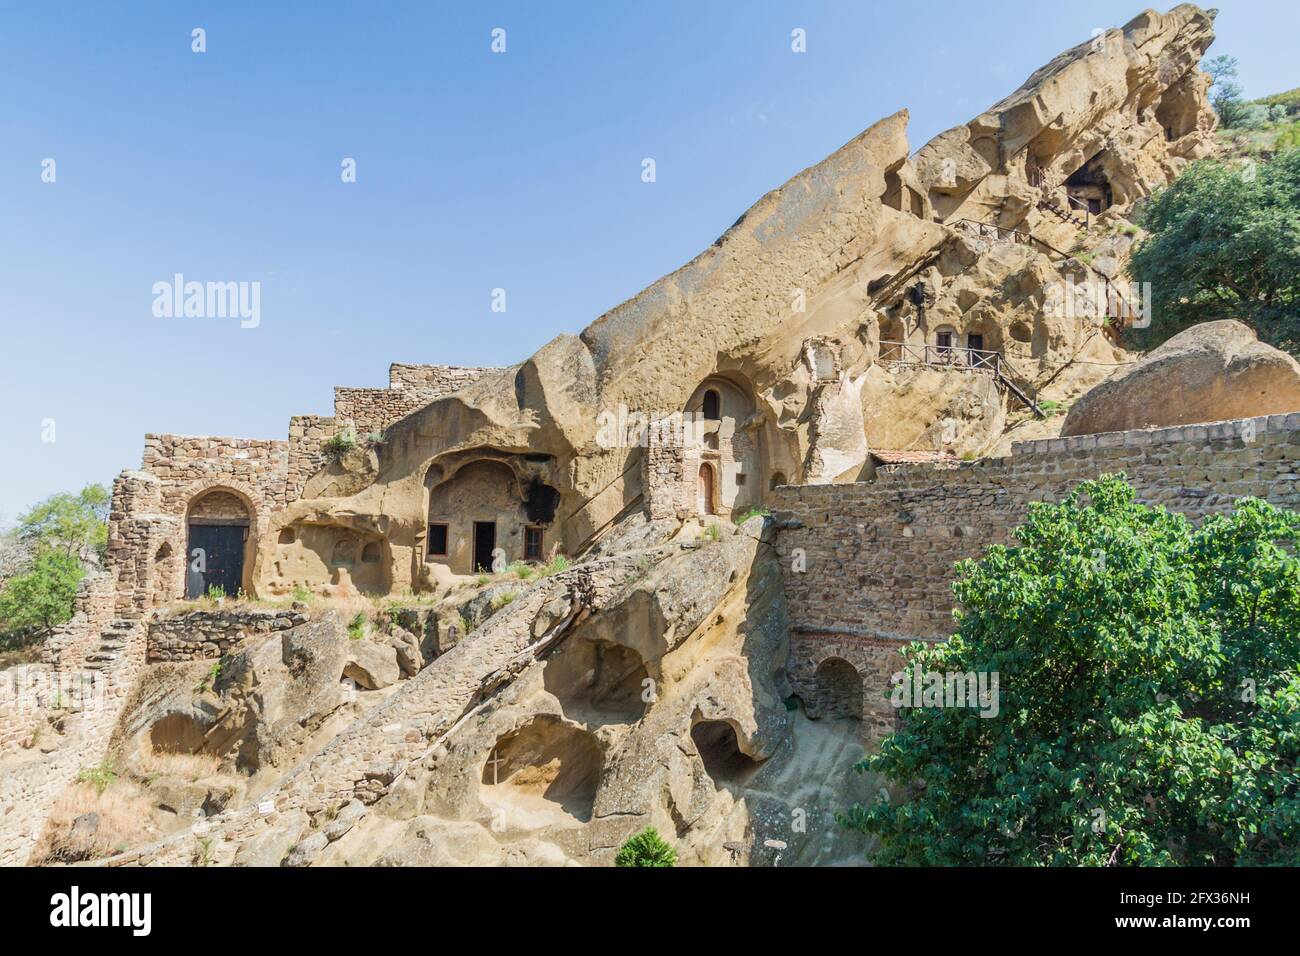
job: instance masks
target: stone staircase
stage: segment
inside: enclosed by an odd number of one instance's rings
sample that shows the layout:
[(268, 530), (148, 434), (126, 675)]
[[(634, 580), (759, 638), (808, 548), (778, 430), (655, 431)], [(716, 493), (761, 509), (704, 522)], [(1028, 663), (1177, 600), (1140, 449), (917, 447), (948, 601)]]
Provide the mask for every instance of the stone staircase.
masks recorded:
[(1066, 209), (1062, 209), (1056, 201), (1049, 199), (1040, 199), (1037, 204), (1038, 208), (1049, 213), (1063, 222), (1070, 224), (1078, 228), (1088, 228), (1087, 220), (1076, 215)]
[(101, 632), (99, 646), (87, 654), (84, 660), (85, 670), (104, 672), (111, 670), (111, 665), (123, 655), (132, 636), (141, 625), (140, 619), (124, 618), (115, 618)]

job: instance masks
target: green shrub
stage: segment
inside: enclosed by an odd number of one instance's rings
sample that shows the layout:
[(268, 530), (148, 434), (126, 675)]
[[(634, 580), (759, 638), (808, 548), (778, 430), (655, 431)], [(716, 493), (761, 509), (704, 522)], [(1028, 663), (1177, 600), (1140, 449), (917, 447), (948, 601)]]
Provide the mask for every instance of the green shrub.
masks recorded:
[(350, 427), (345, 427), (332, 436), (325, 444), (325, 449), (330, 453), (336, 456), (340, 456), (358, 446), (356, 430)]
[(571, 566), (570, 560), (565, 556), (561, 554), (556, 554), (546, 563), (538, 567), (536, 573), (539, 579), (547, 576), (565, 571)]
[(492, 609), (496, 611), (512, 603), (518, 595), (515, 591), (501, 593), (492, 598), (491, 605)]
[(1170, 186), (1157, 190), (1141, 211), (1141, 221), (1148, 235), (1136, 245), (1128, 269), (1134, 280), (1151, 284), (1151, 328), (1132, 332), (1132, 344), (1139, 349), (1153, 348), (1173, 335), (1197, 323), (1232, 317), (1250, 326), (1265, 342), (1300, 354), (1300, 192), (1300, 150), (1284, 150), (1268, 162), (1240, 164), (1201, 160), (1188, 167)]
[(536, 574), (537, 566), (530, 564), (526, 562), (517, 560), (508, 565), (505, 573), (513, 574), (521, 580), (526, 581)]
[(118, 774), (109, 761), (105, 760), (95, 767), (83, 768), (78, 772), (77, 783), (87, 783), (93, 786), (98, 794), (101, 794), (118, 779)]
[(1283, 128), (1274, 141), (1274, 148), (1279, 151), (1300, 148), (1300, 121)]
[(750, 507), (733, 518), (734, 523), (738, 526), (743, 524), (751, 518), (758, 516), (768, 517), (771, 513), (769, 508), (764, 507)]
[(53, 548), (41, 547), (28, 570), (9, 579), (0, 592), (0, 635), (6, 645), (18, 646), (46, 635), (55, 627), (71, 618), (76, 590), (85, 572), (77, 556)]
[[(956, 634), (947, 642), (910, 644), (891, 697), (901, 721), (857, 769), (880, 775), (892, 785), (877, 801), (853, 807), (841, 820), (879, 841), (871, 856), (880, 865), (1298, 865), (1300, 854), (1300, 515), (1252, 498), (1239, 499), (1232, 513), (1213, 515), (1196, 526), (1184, 515), (1140, 504), (1121, 474), (1082, 483), (1060, 504), (1035, 503), (1011, 537), (1017, 545), (991, 545), (980, 560), (958, 563)], [(985, 675), (985, 698), (965, 707), (930, 692), (937, 676)], [(907, 692), (919, 680), (927, 686), (919, 702)]]
[(615, 861), (616, 867), (674, 867), (678, 858), (675, 849), (660, 836), (655, 828), (647, 827), (627, 840), (618, 850)]
[(347, 629), (350, 639), (355, 640), (361, 640), (366, 636), (368, 628), (368, 622), (364, 612), (358, 612), (348, 624)]

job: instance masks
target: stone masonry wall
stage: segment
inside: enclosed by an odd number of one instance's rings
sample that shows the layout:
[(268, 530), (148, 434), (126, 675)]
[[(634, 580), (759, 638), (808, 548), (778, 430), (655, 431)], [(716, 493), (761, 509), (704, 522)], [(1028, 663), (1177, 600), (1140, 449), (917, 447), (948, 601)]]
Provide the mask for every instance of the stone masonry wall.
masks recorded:
[(287, 441), (219, 437), (146, 434), (142, 469), (160, 479), (162, 511), (169, 514), (183, 514), (190, 500), (207, 487), (230, 487), (271, 506), (283, 506), (285, 499), (285, 483), (288, 471), (289, 445)]
[(390, 388), (396, 390), (400, 389), (423, 390), (434, 393), (430, 401), (453, 393), (478, 380), (489, 368), (465, 367), (437, 365), (416, 365), (392, 363), (389, 370)]
[(307, 615), (298, 611), (245, 609), (228, 611), (201, 611), (182, 614), (160, 616), (150, 621), (147, 627), (146, 648), (146, 663), (215, 659), (238, 650), (250, 636), (261, 635), (294, 627), (307, 622)]
[(333, 416), (302, 415), (290, 419), (285, 490), (285, 504), (299, 500), (307, 480), (330, 460), (325, 448), (326, 444), (336, 434), (341, 426)]
[(0, 721), (0, 725), (19, 726), (28, 736), (39, 723), (46, 728), (35, 745), (14, 755), (5, 753), (0, 771), (0, 867), (25, 864), (41, 833), (55, 800), (83, 769), (96, 766), (103, 758), (111, 732), (127, 695), (136, 682), (144, 665), (143, 622), (123, 621), (118, 636), (122, 648), (107, 659), (85, 668), (58, 670), (40, 664), (42, 673), (31, 675), (36, 693), (22, 693), (15, 710)]
[(382, 431), (391, 424), (434, 401), (452, 394), (479, 379), (486, 369), (454, 366), (426, 365), (409, 365), (394, 363), (389, 369), (390, 385), (387, 389), (335, 387), (334, 417), (339, 423), (350, 422), (359, 435)]
[[(1141, 501), (1198, 517), (1229, 510), (1236, 497), (1257, 496), (1284, 507), (1300, 508), (1300, 413), (1210, 424), (1044, 440), (1013, 445), (1011, 457), (950, 466), (900, 465), (880, 469), (874, 482), (836, 485), (784, 486), (775, 491), (773, 505), (792, 626), (791, 681), (800, 695), (816, 695), (815, 667), (831, 656), (846, 659), (868, 680), (864, 695), (865, 716), (880, 728), (893, 721), (883, 697), (890, 674), (897, 670), (897, 650), (911, 639), (942, 639), (951, 633), (953, 564), (960, 559), (978, 557), (989, 544), (1011, 542), (1011, 531), (1024, 520), (1030, 501), (1058, 501), (1079, 482), (1109, 473), (1126, 472)], [(801, 554), (803, 572), (793, 570)]]
[(419, 389), (385, 389), (336, 387), (334, 400), (335, 418), (338, 422), (350, 421), (358, 436), (383, 431), (388, 425), (425, 406), (438, 397), (431, 390)]

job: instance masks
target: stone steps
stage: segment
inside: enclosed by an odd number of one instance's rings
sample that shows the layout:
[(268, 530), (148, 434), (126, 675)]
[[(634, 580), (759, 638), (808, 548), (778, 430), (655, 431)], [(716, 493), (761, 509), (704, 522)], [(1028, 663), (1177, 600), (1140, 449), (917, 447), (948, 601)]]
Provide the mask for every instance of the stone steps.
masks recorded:
[(125, 618), (113, 619), (101, 632), (99, 646), (85, 657), (85, 665), (88, 670), (103, 671), (109, 665), (120, 658), (132, 636), (138, 629), (139, 621)]

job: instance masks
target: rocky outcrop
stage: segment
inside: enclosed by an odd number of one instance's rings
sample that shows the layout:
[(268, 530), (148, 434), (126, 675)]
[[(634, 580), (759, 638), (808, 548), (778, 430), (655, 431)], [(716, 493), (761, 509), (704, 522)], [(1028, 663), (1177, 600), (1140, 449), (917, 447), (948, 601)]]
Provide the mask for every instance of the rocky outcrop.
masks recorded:
[(1289, 355), (1259, 341), (1253, 331), (1243, 323), (1229, 320), (1199, 324), (1174, 336), (1136, 364), (1091, 390), (1072, 406), (1061, 430), (1064, 436), (1219, 421), (1300, 410), (1300, 364)]
[[(1056, 315), (1045, 304), (1070, 283), (1092, 283), (1108, 290), (1122, 264), (1123, 250), (1097, 251), (1098, 267), (1071, 257), (1069, 250), (1095, 244), (1082, 225), (1107, 233), (1141, 199), (1212, 148), (1215, 121), (1198, 63), (1212, 39), (1212, 14), (1185, 3), (1164, 14), (1151, 10), (1056, 57), (1001, 103), (911, 152), (905, 111), (882, 119), (830, 156), (765, 195), (705, 252), (593, 322), (579, 336), (562, 335), (513, 368), (486, 371), (471, 384), (397, 421), (363, 464), (334, 463), (349, 474), (307, 483), (304, 498), (273, 517), (257, 556), (256, 587), (285, 594), (294, 584), (279, 532), (327, 527), (384, 543), (387, 575), (371, 587), (438, 591), (450, 585), (440, 563), (422, 560), (429, 488), (448, 481), (469, 461), (498, 461), (514, 471), (517, 490), (541, 481), (560, 498), (550, 536), (571, 554), (627, 511), (650, 501), (637, 447), (610, 447), (598, 440), (597, 420), (624, 408), (653, 417), (682, 412), (706, 381), (719, 380), (736, 389), (746, 407), (733, 422), (745, 458), (742, 511), (774, 484), (850, 480), (860, 473), (869, 448), (934, 450), (965, 457), (996, 453), (1028, 412), (1007, 380), (1026, 393), (1063, 403), (1093, 386), (1123, 359), (1104, 308), (1085, 314)], [(932, 358), (939, 341), (1000, 354), (1005, 378)], [(737, 473), (718, 477), (724, 515), (740, 496)], [(693, 499), (697, 464), (671, 473)], [(809, 356), (810, 344), (833, 358), (831, 378)], [(722, 456), (725, 468), (742, 455), (734, 448)], [(1054, 434), (1057, 418), (1033, 434)]]
[[(767, 520), (759, 516), (714, 536), (661, 544), (588, 562), (535, 584), (341, 733), (242, 806), (228, 806), (204, 820), (212, 863), (244, 865), (607, 864), (626, 837), (649, 824), (671, 835), (686, 863), (771, 863), (778, 852), (804, 863), (860, 860), (860, 840), (834, 823), (834, 810), (864, 795), (871, 782), (851, 770), (864, 745), (857, 720), (813, 721), (787, 703), (788, 623)], [(191, 837), (180, 835), (119, 857), (115, 862), (178, 863), (190, 852)], [(350, 652), (342, 646), (330, 658), (341, 670)]]

